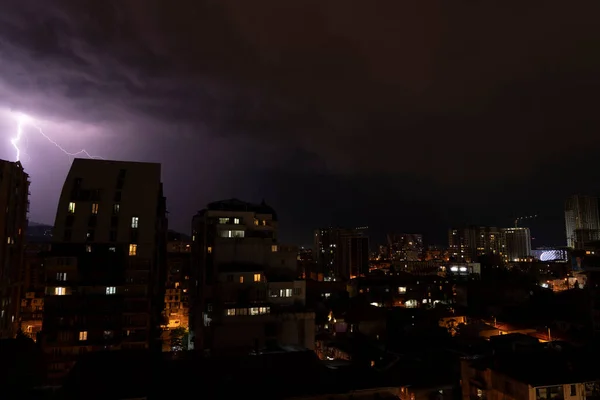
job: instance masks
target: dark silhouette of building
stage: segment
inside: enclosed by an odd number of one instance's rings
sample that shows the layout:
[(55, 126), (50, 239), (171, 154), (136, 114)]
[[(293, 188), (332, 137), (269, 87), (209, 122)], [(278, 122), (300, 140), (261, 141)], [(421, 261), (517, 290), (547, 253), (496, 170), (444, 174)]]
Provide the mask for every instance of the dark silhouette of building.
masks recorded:
[(338, 228), (330, 227), (315, 230), (314, 237), (313, 258), (318, 269), (318, 273), (323, 275), (324, 280), (345, 280), (368, 273), (369, 267), (369, 241), (367, 233), (368, 227), (350, 228)]
[(54, 227), (52, 248), (45, 258), (46, 281), (43, 326), (41, 337), (43, 349), (49, 361), (49, 377), (52, 381), (61, 379), (82, 353), (108, 350), (160, 348), (160, 334), (164, 297), (166, 237), (167, 230), (166, 203), (162, 189), (160, 164), (81, 159), (75, 159), (65, 181), (59, 202)]
[(22, 288), (22, 272), (27, 221), (29, 186), (28, 176), (19, 162), (12, 162), (0, 160), (0, 209), (4, 211), (0, 212), (0, 338), (14, 338), (19, 330), (19, 311)]
[(305, 289), (304, 281), (297, 281), (297, 248), (279, 245), (278, 238), (278, 221), (276, 212), (265, 203), (253, 204), (234, 199), (211, 203), (192, 218), (192, 288), (190, 297), (192, 309), (190, 313), (194, 349), (217, 354), (229, 353), (244, 354), (262, 348), (271, 340), (311, 348), (314, 344), (314, 313), (304, 311)]

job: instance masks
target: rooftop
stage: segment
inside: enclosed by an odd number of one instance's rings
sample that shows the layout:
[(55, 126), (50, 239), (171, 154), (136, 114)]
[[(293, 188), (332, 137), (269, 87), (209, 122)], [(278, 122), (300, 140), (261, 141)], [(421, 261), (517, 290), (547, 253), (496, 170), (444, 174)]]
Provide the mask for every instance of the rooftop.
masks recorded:
[(593, 361), (597, 358), (597, 354), (584, 351), (561, 351), (551, 348), (547, 348), (534, 352), (514, 352), (498, 354), (494, 356), (486, 357), (473, 361), (472, 366), (479, 369), (489, 368), (519, 381), (535, 387), (586, 382), (600, 380), (600, 368)]
[(277, 222), (277, 215), (274, 209), (270, 206), (266, 204), (264, 200), (259, 204), (256, 204), (245, 202), (235, 198), (223, 200), (210, 203), (206, 206), (206, 210), (215, 211), (221, 210), (226, 211), (253, 212), (257, 214), (261, 214), (272, 215), (272, 219)]

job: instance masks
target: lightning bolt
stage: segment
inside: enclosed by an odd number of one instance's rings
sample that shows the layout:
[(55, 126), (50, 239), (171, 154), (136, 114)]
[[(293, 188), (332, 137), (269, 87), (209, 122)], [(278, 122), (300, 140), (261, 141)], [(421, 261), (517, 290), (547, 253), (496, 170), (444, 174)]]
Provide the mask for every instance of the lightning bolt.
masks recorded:
[(19, 143), (24, 134), (24, 127), (28, 125), (34, 128), (48, 141), (60, 150), (65, 154), (72, 157), (83, 155), (91, 159), (105, 159), (98, 156), (94, 156), (90, 154), (84, 149), (78, 151), (73, 153), (69, 152), (48, 136), (44, 132), (40, 126), (36, 124), (34, 119), (27, 115), (23, 114), (19, 114), (17, 117), (17, 131), (16, 136), (11, 139), (11, 143), (15, 149), (16, 153), (16, 161), (20, 161), (21, 151), (19, 147)]

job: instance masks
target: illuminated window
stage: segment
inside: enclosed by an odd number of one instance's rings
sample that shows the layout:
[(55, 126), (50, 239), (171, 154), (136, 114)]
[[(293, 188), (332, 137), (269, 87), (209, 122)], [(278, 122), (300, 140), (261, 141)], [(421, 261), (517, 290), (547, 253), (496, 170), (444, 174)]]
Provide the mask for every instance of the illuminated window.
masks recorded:
[(113, 215), (115, 215), (119, 214), (120, 208), (120, 204), (114, 204), (113, 207)]
[(267, 225), (266, 220), (262, 220), (262, 225), (265, 226)]
[(58, 272), (56, 275), (56, 280), (59, 281), (66, 281), (67, 277), (67, 274), (63, 272)]
[(240, 224), (240, 219), (238, 218), (234, 218), (234, 224)]
[(239, 283), (244, 283), (244, 278), (245, 277), (241, 276), (239, 278)]
[(99, 205), (97, 203), (93, 203), (92, 206), (92, 214), (98, 214)]
[(220, 217), (219, 220), (219, 224), (228, 224), (229, 222), (229, 218), (224, 217)]
[(220, 232), (220, 236), (224, 238), (244, 238), (245, 234), (246, 233), (242, 230), (224, 230)]
[(109, 251), (112, 252), (116, 252), (116, 247), (109, 247)]
[(116, 292), (116, 287), (106, 287), (106, 294), (108, 295), (117, 293)]
[(90, 245), (86, 245), (86, 252), (90, 253), (92, 250), (92, 246)]
[(292, 297), (292, 289), (280, 289), (280, 297)]
[(231, 316), (237, 315), (236, 314), (236, 310), (234, 309), (227, 309), (226, 311), (226, 315)]
[(75, 213), (76, 204), (74, 202), (70, 202), (68, 208), (68, 213), (73, 214)]
[(259, 224), (259, 223), (258, 219), (254, 219), (254, 225), (258, 226)]
[(129, 255), (132, 256), (136, 256), (137, 254), (137, 244), (130, 244), (129, 249)]
[(211, 254), (212, 252), (212, 248), (213, 247), (209, 246), (207, 248), (207, 253)]
[(83, 341), (87, 340), (87, 331), (80, 331), (79, 334), (79, 340), (81, 341)]
[(138, 228), (139, 220), (140, 219), (136, 216), (133, 216), (131, 220), (131, 228)]
[(261, 274), (254, 274), (254, 282), (260, 282), (261, 280)]
[(271, 251), (273, 252), (277, 252), (278, 250), (278, 246), (276, 245), (272, 245), (271, 247)]
[(66, 293), (66, 289), (63, 287), (56, 287), (54, 291), (54, 294), (57, 295), (65, 295)]

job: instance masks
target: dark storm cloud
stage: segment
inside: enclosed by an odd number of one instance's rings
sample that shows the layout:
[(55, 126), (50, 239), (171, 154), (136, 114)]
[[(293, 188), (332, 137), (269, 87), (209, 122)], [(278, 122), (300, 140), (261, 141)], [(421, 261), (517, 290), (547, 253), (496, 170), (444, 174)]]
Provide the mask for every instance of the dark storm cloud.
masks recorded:
[[(437, 204), (469, 202), (463, 193), (480, 184), (492, 188), (508, 183), (522, 185), (545, 168), (548, 156), (566, 161), (582, 149), (598, 146), (597, 94), (600, 87), (600, 33), (596, 19), (600, 8), (597, 2), (579, 2), (566, 6), (564, 2), (380, 1), (198, 1), (118, 0), (45, 1), (5, 1), (0, 16), (0, 106), (25, 110), (51, 118), (79, 120), (139, 141), (142, 136), (152, 137), (162, 152), (201, 147), (202, 168), (219, 162), (222, 194), (256, 181), (238, 196), (259, 196), (262, 191), (281, 199), (280, 206), (292, 209), (312, 195), (304, 190), (291, 199), (291, 185), (310, 182), (318, 187), (343, 187), (354, 200), (353, 210), (359, 212), (373, 186), (387, 186), (389, 203), (411, 204), (417, 190), (435, 197)], [(182, 209), (192, 210), (213, 199), (209, 194), (195, 194), (189, 202), (174, 200)], [(173, 179), (189, 172), (190, 166), (182, 165), (170, 173)], [(159, 152), (146, 142), (143, 150), (149, 154)], [(422, 205), (423, 214), (430, 213), (432, 205)], [(125, 122), (128, 132), (119, 132)]]

